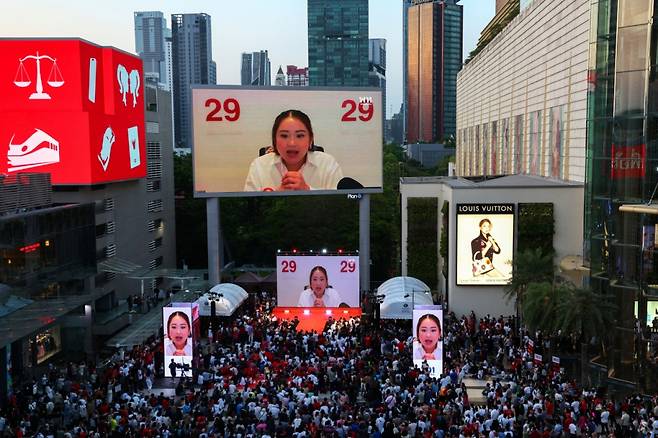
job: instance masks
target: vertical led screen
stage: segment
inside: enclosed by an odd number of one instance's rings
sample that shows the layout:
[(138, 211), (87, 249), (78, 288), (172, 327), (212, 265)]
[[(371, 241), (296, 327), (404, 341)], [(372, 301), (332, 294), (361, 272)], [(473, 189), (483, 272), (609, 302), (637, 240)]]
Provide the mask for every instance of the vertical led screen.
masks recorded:
[(192, 373), (193, 348), (194, 342), (192, 325), (193, 321), (192, 308), (188, 306), (186, 307), (163, 307), (164, 354), (164, 365), (165, 377), (190, 377)]
[(423, 369), (426, 367), (431, 377), (437, 378), (443, 373), (443, 357), (442, 353), (443, 341), (443, 312), (440, 306), (416, 306), (413, 310), (413, 319), (412, 323), (413, 335), (413, 362), (416, 367)]
[(277, 256), (277, 301), (279, 306), (286, 307), (359, 307), (359, 263), (358, 256)]
[(342, 193), (381, 193), (382, 183), (382, 109), (381, 90), (369, 88), (345, 88), (335, 89), (304, 87), (253, 87), (208, 86), (192, 89), (193, 121), (193, 160), (195, 197), (308, 194)]
[(513, 256), (515, 207), (513, 204), (457, 204), (457, 224), (456, 253), (457, 268), (456, 281), (457, 285), (505, 285), (511, 280)]

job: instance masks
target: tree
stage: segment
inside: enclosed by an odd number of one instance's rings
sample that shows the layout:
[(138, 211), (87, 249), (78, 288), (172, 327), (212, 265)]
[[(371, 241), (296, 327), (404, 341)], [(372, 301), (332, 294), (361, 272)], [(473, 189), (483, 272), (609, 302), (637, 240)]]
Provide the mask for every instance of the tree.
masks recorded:
[(512, 278), (506, 287), (504, 293), (508, 302), (513, 299), (516, 301), (517, 315), (520, 319), (523, 311), (523, 303), (529, 283), (544, 283), (553, 284), (553, 279), (554, 271), (552, 254), (545, 254), (540, 247), (534, 249), (530, 249), (517, 253), (514, 259), (512, 268)]
[(570, 287), (557, 304), (556, 309), (556, 316), (557, 328), (568, 334), (573, 334), (578, 336), (581, 346), (581, 385), (587, 380), (586, 366), (588, 362), (588, 348), (590, 340), (596, 337), (598, 342), (604, 342), (606, 334), (610, 332), (610, 328), (614, 326), (616, 307), (605, 295), (591, 289)]
[(557, 331), (560, 323), (556, 317), (558, 306), (564, 299), (568, 292), (567, 288), (553, 282), (531, 282), (527, 286), (522, 307), (525, 325), (533, 331), (540, 330), (545, 333), (551, 334)]

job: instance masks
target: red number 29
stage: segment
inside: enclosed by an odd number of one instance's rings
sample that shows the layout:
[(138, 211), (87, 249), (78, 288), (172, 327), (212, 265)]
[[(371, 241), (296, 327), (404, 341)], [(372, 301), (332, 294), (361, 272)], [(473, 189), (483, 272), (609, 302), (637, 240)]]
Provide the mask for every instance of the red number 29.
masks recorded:
[(213, 122), (225, 120), (230, 122), (238, 120), (240, 116), (240, 106), (238, 101), (233, 98), (227, 98), (223, 103), (224, 116), (218, 115), (222, 109), (222, 102), (218, 99), (214, 98), (210, 98), (205, 101), (205, 108), (212, 108), (206, 117), (206, 121)]
[(287, 261), (289, 260), (283, 260), (281, 264), (282, 266), (282, 272), (287, 273), (292, 273), (296, 272), (296, 262), (293, 260)]
[(340, 272), (343, 273), (350, 273), (355, 272), (356, 268), (356, 264), (354, 260), (342, 260), (340, 263)]
[(357, 121), (357, 118), (354, 114), (357, 110), (359, 114), (358, 119), (359, 120), (366, 122), (372, 119), (374, 112), (374, 107), (372, 102), (360, 102), (358, 106), (354, 99), (347, 99), (342, 102), (341, 107), (348, 110), (342, 115), (341, 121), (348, 122), (353, 122)]

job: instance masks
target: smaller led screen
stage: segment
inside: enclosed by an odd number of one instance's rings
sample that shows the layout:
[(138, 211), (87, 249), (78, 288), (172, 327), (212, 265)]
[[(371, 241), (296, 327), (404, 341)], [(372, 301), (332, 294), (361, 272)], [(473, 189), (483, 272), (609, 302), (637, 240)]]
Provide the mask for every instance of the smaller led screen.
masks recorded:
[(456, 243), (457, 285), (503, 285), (508, 284), (512, 277), (515, 206), (511, 204), (457, 204), (457, 234)]
[(431, 377), (437, 378), (443, 373), (443, 357), (442, 353), (443, 343), (443, 312), (440, 306), (416, 306), (413, 311), (413, 356), (412, 358), (414, 365), (421, 369), (426, 369), (429, 373)]
[(186, 307), (163, 307), (164, 349), (164, 365), (165, 377), (192, 377), (193, 341), (193, 327), (192, 308), (188, 306)]
[(290, 307), (359, 307), (359, 260), (357, 256), (277, 256), (277, 301), (279, 306)]

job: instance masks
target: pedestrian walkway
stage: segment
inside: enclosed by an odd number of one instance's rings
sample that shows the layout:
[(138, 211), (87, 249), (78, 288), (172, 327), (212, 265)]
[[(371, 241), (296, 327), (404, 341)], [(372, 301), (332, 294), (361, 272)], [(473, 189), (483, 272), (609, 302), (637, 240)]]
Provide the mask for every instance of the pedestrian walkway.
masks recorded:
[(156, 306), (150, 308), (148, 312), (143, 314), (135, 313), (130, 313), (130, 325), (116, 334), (106, 342), (107, 346), (119, 348), (120, 347), (129, 347), (142, 344), (151, 336), (159, 331), (162, 324), (162, 313), (161, 309), (172, 302), (194, 302), (198, 297), (198, 293), (193, 291), (180, 291), (167, 300), (160, 301)]
[(466, 387), (466, 389), (469, 401), (471, 403), (479, 404), (486, 403), (486, 396), (482, 392), (486, 386), (487, 383), (491, 384), (493, 382), (490, 380), (480, 380), (472, 378), (464, 378), (463, 382)]

